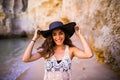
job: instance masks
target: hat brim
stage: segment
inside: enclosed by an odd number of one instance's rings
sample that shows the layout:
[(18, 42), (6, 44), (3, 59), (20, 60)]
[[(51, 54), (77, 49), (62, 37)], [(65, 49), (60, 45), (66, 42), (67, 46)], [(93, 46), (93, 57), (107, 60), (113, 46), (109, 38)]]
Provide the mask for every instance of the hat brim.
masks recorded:
[(54, 29), (48, 30), (40, 31), (41, 35), (45, 38), (48, 38), (46, 37), (50, 36), (51, 32), (55, 29), (61, 28), (62, 29), (69, 35), (70, 38), (74, 33), (75, 32), (74, 28), (76, 24), (75, 22), (71, 22), (62, 26), (58, 26), (57, 28), (52, 28)]

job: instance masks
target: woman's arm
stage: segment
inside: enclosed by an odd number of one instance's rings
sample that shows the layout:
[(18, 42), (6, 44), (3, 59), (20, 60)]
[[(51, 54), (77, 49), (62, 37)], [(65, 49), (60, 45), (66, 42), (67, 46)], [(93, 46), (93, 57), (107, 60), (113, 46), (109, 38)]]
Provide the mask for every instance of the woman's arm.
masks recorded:
[(34, 36), (28, 46), (24, 53), (22, 61), (23, 60), (25, 62), (29, 62), (34, 61), (42, 57), (41, 56), (39, 53), (32, 54), (32, 52), (34, 45), (36, 41), (39, 37), (38, 33), (37, 35), (38, 30), (36, 30), (34, 34)]
[(81, 42), (83, 49), (84, 50), (80, 50), (79, 48), (74, 47), (73, 50), (73, 56), (75, 56), (79, 58), (89, 58), (93, 56), (93, 54), (87, 42), (81, 33), (79, 27), (75, 27), (75, 34), (77, 35)]

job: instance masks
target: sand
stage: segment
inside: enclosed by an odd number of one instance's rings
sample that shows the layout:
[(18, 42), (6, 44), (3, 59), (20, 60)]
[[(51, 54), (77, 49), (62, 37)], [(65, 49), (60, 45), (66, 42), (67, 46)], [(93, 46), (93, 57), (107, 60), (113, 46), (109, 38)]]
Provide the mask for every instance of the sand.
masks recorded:
[[(95, 55), (93, 58), (87, 59), (80, 59), (74, 58), (72, 61), (72, 80), (120, 80), (120, 76), (117, 76), (107, 65), (98, 63), (95, 59)], [(31, 68), (29, 69), (22, 74), (16, 79), (19, 80), (43, 80), (44, 76), (44, 60), (42, 59), (38, 59), (40, 60), (30, 63), (33, 64), (29, 67)]]
[[(100, 64), (100, 63), (96, 61), (95, 56), (95, 54), (92, 58), (86, 59), (82, 59), (74, 58), (72, 61), (72, 80), (120, 80), (120, 76), (117, 76), (116, 73), (111, 70), (110, 67), (104, 64)], [(38, 59), (40, 60), (31, 63), (32, 65), (31, 67), (17, 78), (17, 80), (43, 80), (44, 76), (44, 59)], [(74, 43), (77, 47), (81, 48), (80, 43), (78, 43), (79, 41), (80, 40), (76, 37), (72, 37), (73, 45)]]

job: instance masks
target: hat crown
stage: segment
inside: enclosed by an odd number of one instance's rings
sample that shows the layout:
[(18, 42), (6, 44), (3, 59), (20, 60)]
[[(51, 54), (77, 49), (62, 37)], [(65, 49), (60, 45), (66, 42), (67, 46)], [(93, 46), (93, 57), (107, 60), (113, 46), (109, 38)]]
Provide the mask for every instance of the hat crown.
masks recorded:
[(63, 26), (63, 23), (59, 21), (55, 21), (57, 22), (52, 22), (49, 27), (49, 29), (53, 29), (58, 27)]
[(41, 31), (39, 32), (44, 36), (42, 37), (48, 38), (46, 37), (50, 36), (51, 32), (55, 29), (58, 29), (59, 28), (65, 31), (69, 36), (70, 38), (74, 33), (75, 32), (74, 28), (76, 24), (75, 22), (71, 22), (66, 24), (64, 24), (60, 21), (54, 21), (56, 22), (52, 22), (49, 26), (49, 30)]

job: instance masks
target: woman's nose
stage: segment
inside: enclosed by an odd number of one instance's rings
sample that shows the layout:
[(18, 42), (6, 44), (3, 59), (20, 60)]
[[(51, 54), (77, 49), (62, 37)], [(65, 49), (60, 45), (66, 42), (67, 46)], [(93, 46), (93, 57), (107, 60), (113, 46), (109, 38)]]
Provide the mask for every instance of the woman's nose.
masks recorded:
[(60, 35), (58, 33), (56, 36), (56, 39), (59, 39), (60, 37)]

